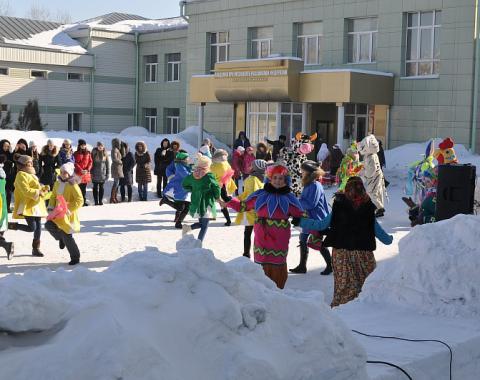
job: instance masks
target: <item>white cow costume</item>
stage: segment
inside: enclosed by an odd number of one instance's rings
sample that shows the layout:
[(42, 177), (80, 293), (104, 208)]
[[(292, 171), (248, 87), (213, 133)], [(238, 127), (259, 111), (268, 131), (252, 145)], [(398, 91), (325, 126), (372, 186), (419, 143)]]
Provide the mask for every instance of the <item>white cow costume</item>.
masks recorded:
[(364, 167), (360, 173), (360, 175), (366, 187), (367, 192), (377, 209), (376, 214), (379, 216), (383, 216), (384, 210), (384, 201), (386, 192), (384, 178), (383, 174), (377, 153), (379, 152), (379, 144), (374, 135), (370, 134), (363, 139), (358, 145), (358, 151), (363, 157), (363, 161)]

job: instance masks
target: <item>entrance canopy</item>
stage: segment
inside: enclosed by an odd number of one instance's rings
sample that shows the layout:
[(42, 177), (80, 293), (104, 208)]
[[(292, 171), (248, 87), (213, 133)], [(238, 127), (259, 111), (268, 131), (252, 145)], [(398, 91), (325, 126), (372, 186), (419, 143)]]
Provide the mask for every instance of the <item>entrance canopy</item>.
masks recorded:
[(290, 57), (282, 57), (254, 60), (243, 60), (223, 62), (215, 64), (215, 73), (211, 75), (204, 75), (192, 76), (190, 84), (190, 101), (194, 103), (241, 102), (288, 102), (311, 103), (360, 103), (382, 105), (391, 105), (393, 101), (393, 74), (380, 72), (351, 69), (332, 69), (304, 71), (304, 65), (302, 59)]

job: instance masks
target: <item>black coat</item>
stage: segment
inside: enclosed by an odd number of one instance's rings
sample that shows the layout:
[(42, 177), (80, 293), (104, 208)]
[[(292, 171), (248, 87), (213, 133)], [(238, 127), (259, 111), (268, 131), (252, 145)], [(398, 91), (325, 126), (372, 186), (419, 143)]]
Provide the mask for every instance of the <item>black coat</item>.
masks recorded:
[(234, 150), (240, 146), (241, 146), (246, 149), (247, 148), (251, 146), (249, 139), (247, 138), (244, 140), (240, 139), (242, 138), (237, 138), (234, 143), (233, 148)]
[(375, 231), (375, 206), (370, 200), (355, 209), (350, 201), (346, 198), (344, 194), (337, 194), (332, 209), (332, 218), (329, 229), (327, 231), (327, 236), (324, 242), (324, 246), (336, 248), (340, 249), (355, 250), (374, 251), (376, 248)]
[(123, 186), (128, 185), (132, 185), (133, 183), (133, 170), (135, 166), (135, 160), (133, 155), (131, 152), (127, 152), (123, 158), (122, 157), (123, 169), (123, 173), (124, 177), (120, 179), (120, 185)]
[(13, 191), (16, 172), (14, 166), (14, 164), (13, 153), (9, 151), (7, 152), (3, 151), (3, 146), (4, 142), (8, 142), (9, 144), (11, 143), (7, 140), (5, 139), (0, 141), (0, 154), (4, 155), (6, 158), (3, 169), (4, 169), (6, 176), (6, 189), (12, 191)]
[(60, 168), (61, 164), (60, 157), (59, 157), (57, 148), (55, 147), (52, 153), (45, 149), (42, 149), (40, 156), (40, 165), (41, 169), (40, 182), (45, 185), (49, 185), (52, 187), (56, 180), (57, 176), (56, 169)]
[(174, 160), (174, 153), (170, 147), (166, 148), (161, 147), (157, 148), (154, 155), (154, 165), (155, 163), (154, 174), (157, 175), (165, 175), (166, 169), (169, 164)]

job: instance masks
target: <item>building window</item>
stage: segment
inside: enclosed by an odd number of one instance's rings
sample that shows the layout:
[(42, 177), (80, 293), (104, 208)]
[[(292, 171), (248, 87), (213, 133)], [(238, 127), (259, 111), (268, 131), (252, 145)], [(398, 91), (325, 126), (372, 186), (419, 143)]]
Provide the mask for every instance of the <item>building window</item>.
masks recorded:
[(145, 69), (145, 83), (153, 83), (157, 82), (158, 59), (157, 55), (146, 55), (145, 57), (144, 55)]
[(0, 68), (0, 75), (3, 75), (8, 76), (9, 74), (9, 69), (7, 68)]
[(176, 134), (179, 132), (180, 120), (180, 109), (178, 108), (165, 108), (164, 112), (165, 116), (165, 121), (166, 128), (165, 133), (168, 134)]
[(303, 120), (303, 103), (281, 103), (280, 128), (280, 134), (287, 136), (287, 145), (295, 136), (298, 132), (302, 132)]
[(8, 112), (8, 105), (6, 104), (0, 104), (0, 111), (3, 112)]
[(265, 58), (271, 55), (271, 47), (273, 39), (273, 27), (269, 26), (270, 27), (262, 27), (250, 28), (251, 44), (250, 54), (251, 58), (256, 59), (261, 58)]
[(321, 63), (320, 55), (321, 49), (321, 42), (323, 34), (323, 26), (322, 22), (311, 22), (305, 23), (298, 24), (298, 28), (297, 31), (298, 35), (297, 39), (298, 44), (297, 49), (297, 56), (303, 59), (305, 65), (317, 65)]
[(360, 141), (367, 135), (368, 129), (368, 104), (345, 104), (345, 118), (344, 135), (344, 139), (350, 141)]
[(378, 30), (378, 18), (363, 18), (361, 19), (353, 19), (347, 20), (348, 29), (348, 33), (347, 37), (348, 41), (348, 63), (371, 63), (376, 61), (377, 34)]
[(31, 78), (40, 79), (47, 79), (47, 71), (39, 70), (31, 70)]
[(277, 111), (278, 105), (277, 103), (255, 102), (250, 102), (247, 104), (248, 112), (248, 117), (247, 134), (253, 147), (259, 142), (263, 142), (267, 138), (271, 140), (277, 140)]
[(181, 55), (181, 53), (174, 53), (172, 54), (167, 54), (166, 57), (167, 71), (166, 69), (167, 75), (167, 82), (179, 82), (180, 80)]
[(157, 109), (155, 108), (145, 108), (143, 109), (145, 125), (144, 126), (148, 131), (152, 133), (156, 133), (157, 125)]
[(76, 131), (80, 131), (82, 114), (80, 113), (69, 113), (67, 114), (68, 124), (68, 131), (71, 132)]
[(224, 62), (229, 60), (229, 49), (230, 45), (228, 32), (215, 32), (209, 33), (210, 55), (210, 72), (214, 71), (215, 64), (219, 62)]
[(79, 73), (68, 73), (67, 76), (68, 81), (83, 81), (83, 74)]
[(407, 13), (406, 54), (406, 63), (405, 72), (406, 76), (415, 76), (438, 75), (440, 71), (440, 38), (441, 16), (441, 11), (431, 11), (427, 12)]

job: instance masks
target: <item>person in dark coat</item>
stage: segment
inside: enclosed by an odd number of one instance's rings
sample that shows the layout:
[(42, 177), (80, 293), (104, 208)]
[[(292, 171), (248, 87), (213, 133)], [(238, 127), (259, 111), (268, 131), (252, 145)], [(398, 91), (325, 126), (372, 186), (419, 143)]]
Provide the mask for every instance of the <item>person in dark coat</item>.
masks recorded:
[(330, 173), (333, 177), (337, 175), (338, 168), (339, 169), (344, 156), (343, 152), (342, 152), (340, 147), (336, 144), (334, 145), (333, 145), (330, 151)]
[(40, 155), (40, 159), (41, 173), (40, 182), (44, 185), (48, 185), (52, 191), (52, 189), (57, 177), (57, 172), (55, 171), (61, 167), (60, 159), (58, 153), (58, 148), (54, 144), (52, 140), (48, 140), (46, 145), (42, 148)]
[(86, 195), (86, 191), (88, 183), (91, 182), (91, 172), (93, 162), (91, 154), (87, 147), (86, 141), (79, 138), (76, 151), (74, 154), (74, 158), (75, 174), (80, 180), (79, 186), (81, 190), (83, 196), (84, 202), (84, 206), (88, 206)]
[(93, 194), (95, 205), (103, 205), (104, 187), (104, 183), (108, 180), (110, 173), (110, 162), (109, 157), (102, 142), (97, 142), (97, 146), (93, 148), (91, 154), (93, 163), (91, 173), (92, 177), (93, 189)]
[(129, 150), (129, 145), (125, 142), (121, 142), (121, 156), (123, 175), (119, 183), (121, 197), (121, 201), (125, 203), (126, 197), (126, 189), (127, 191), (128, 202), (132, 202), (132, 196), (133, 174), (133, 170), (135, 166), (135, 159), (133, 155)]
[(28, 148), (28, 144), (26, 140), (22, 138), (20, 138), (17, 142), (13, 154), (14, 170), (15, 176), (16, 178), (16, 173), (18, 172), (18, 168), (17, 161), (18, 157), (22, 156), (23, 155), (29, 155), (27, 154)]
[(244, 148), (245, 149), (251, 146), (250, 142), (245, 133), (246, 132), (240, 131), (238, 137), (235, 141), (233, 146), (233, 150), (235, 150), (240, 146)]
[(386, 167), (385, 155), (382, 142), (381, 140), (378, 140), (379, 146), (379, 151), (377, 154), (377, 155), (379, 159), (380, 165), (382, 169)]
[(28, 154), (31, 158), (32, 156), (34, 170), (37, 177), (40, 178), (41, 173), (40, 158), (40, 157), (37, 146), (34, 141), (31, 141), (27, 150), (27, 156)]
[(113, 179), (113, 183), (111, 191), (110, 203), (118, 203), (117, 196), (117, 192), (119, 185), (120, 181), (123, 177), (123, 167), (122, 169), (123, 164), (121, 150), (121, 141), (117, 138), (112, 139), (111, 158), (111, 175)]
[(154, 173), (157, 177), (157, 197), (160, 198), (162, 197), (163, 189), (166, 187), (168, 180), (166, 173), (166, 169), (170, 163), (174, 161), (174, 153), (170, 145), (170, 141), (166, 138), (162, 140), (160, 147), (156, 149), (154, 156), (154, 162), (155, 164)]
[(268, 139), (265, 139), (267, 143), (273, 146), (272, 154), (272, 158), (274, 162), (276, 162), (279, 154), (280, 150), (285, 147), (286, 139), (287, 139), (285, 135), (280, 135), (278, 140), (272, 141)]
[(256, 153), (255, 155), (256, 159), (260, 159), (268, 162), (272, 160), (272, 155), (267, 146), (263, 142), (259, 142), (257, 145), (256, 149)]
[(15, 174), (14, 167), (13, 154), (11, 151), (11, 145), (9, 141), (3, 138), (0, 143), (1, 154), (5, 156), (4, 166), (3, 168), (5, 172), (6, 176), (6, 199), (8, 212), (11, 212), (11, 208), (10, 208), (12, 196), (14, 189)]
[(138, 185), (138, 190), (140, 201), (147, 201), (148, 187), (148, 183), (152, 182), (151, 173), (151, 158), (147, 150), (146, 144), (142, 141), (136, 143), (135, 148), (136, 177), (136, 181)]

